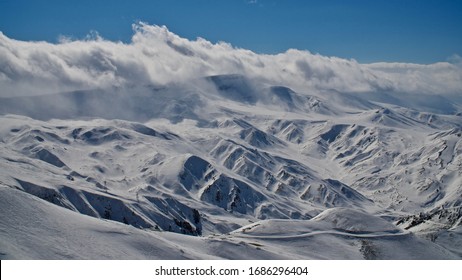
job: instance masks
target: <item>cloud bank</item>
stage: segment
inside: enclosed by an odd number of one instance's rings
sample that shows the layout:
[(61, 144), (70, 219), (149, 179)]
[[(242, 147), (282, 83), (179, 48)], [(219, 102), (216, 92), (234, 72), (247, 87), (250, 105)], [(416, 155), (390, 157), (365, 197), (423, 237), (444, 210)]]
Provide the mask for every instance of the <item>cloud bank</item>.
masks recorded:
[(0, 95), (4, 96), (37, 94), (82, 89), (119, 87), (136, 84), (165, 84), (208, 76), (226, 74), (242, 74), (272, 84), (288, 86), (297, 90), (333, 90), (341, 92), (371, 92), (387, 91), (437, 95), (458, 94), (462, 93), (462, 68), (460, 63), (441, 62), (429, 65), (398, 63), (385, 63), (361, 64), (355, 61), (334, 57), (328, 57), (306, 51), (291, 49), (283, 53), (272, 55), (258, 54), (248, 50), (237, 48), (225, 42), (212, 43), (204, 39), (189, 40), (172, 33), (164, 26), (155, 26), (142, 23), (133, 25), (134, 34), (130, 43), (112, 42), (97, 36), (83, 40), (63, 40), (56, 44), (45, 42), (28, 42), (11, 39), (0, 32)]

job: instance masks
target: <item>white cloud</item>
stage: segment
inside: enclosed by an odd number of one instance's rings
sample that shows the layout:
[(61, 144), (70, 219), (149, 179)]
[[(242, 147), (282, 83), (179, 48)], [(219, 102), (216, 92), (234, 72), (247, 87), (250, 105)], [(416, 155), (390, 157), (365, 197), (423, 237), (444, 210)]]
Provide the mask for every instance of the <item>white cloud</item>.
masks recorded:
[(103, 88), (133, 84), (162, 84), (218, 74), (242, 74), (275, 84), (288, 86), (298, 90), (331, 90), (351, 92), (362, 92), (387, 90), (412, 93), (441, 94), (462, 93), (462, 68), (454, 63), (444, 62), (428, 65), (389, 63), (360, 64), (353, 60), (324, 56), (294, 49), (275, 55), (257, 54), (248, 50), (236, 48), (225, 42), (212, 43), (204, 39), (188, 40), (170, 32), (167, 28), (140, 23), (133, 26), (134, 34), (130, 43), (113, 42), (103, 39), (96, 33), (84, 40), (72, 40), (64, 37), (58, 44), (43, 42), (27, 42), (11, 39), (0, 33), (0, 91), (2, 95), (27, 94), (91, 88)]
[(376, 63), (368, 65), (368, 68), (375, 71), (381, 75), (382, 77), (392, 81), (394, 90), (399, 91), (413, 93), (438, 94), (453, 94), (462, 92), (462, 68), (458, 65), (445, 62), (440, 62), (435, 64), (425, 65), (402, 63)]

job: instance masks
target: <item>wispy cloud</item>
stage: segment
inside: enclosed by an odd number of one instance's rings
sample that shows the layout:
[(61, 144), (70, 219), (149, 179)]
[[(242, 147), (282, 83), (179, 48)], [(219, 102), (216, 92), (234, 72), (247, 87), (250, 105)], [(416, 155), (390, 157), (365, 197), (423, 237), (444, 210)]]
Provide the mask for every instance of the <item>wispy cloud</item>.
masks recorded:
[(454, 54), (452, 55), (447, 59), (449, 63), (456, 64), (462, 66), (462, 57), (458, 54)]
[(355, 61), (334, 57), (328, 57), (306, 51), (291, 49), (283, 53), (274, 55), (258, 54), (248, 50), (236, 48), (225, 42), (212, 43), (204, 39), (188, 40), (169, 31), (166, 27), (156, 26), (140, 23), (133, 26), (134, 34), (130, 43), (114, 42), (103, 39), (97, 34), (83, 40), (73, 40), (65, 38), (56, 44), (44, 42), (28, 42), (11, 39), (0, 33), (0, 91), (2, 95), (11, 95), (21, 93), (29, 94), (88, 88), (103, 88), (136, 84), (162, 84), (214, 75), (239, 73), (271, 83), (305, 90), (332, 90), (348, 92), (387, 91), (395, 91), (413, 93), (442, 94), (462, 92), (462, 70), (459, 63), (443, 62), (428, 65), (388, 63), (361, 64)]

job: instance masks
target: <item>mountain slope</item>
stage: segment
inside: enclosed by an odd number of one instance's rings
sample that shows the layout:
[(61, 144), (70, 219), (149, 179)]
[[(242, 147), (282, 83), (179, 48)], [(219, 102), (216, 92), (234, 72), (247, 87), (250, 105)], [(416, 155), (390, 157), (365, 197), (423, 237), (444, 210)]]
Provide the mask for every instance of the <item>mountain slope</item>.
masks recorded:
[[(30, 195), (4, 186), (0, 186), (0, 212), (5, 214), (0, 222), (1, 228), (9, 230), (0, 232), (0, 252), (2, 259), (156, 259), (207, 259), (215, 258), (236, 259), (250, 259), (343, 258), (444, 259), (458, 258), (454, 254), (428, 241), (423, 241), (384, 222), (379, 222), (382, 226), (371, 228), (369, 233), (353, 232), (349, 233), (340, 228), (332, 230), (327, 223), (332, 217), (332, 213), (324, 213), (312, 221), (270, 220), (253, 224), (224, 236), (193, 237), (164, 232), (142, 230), (119, 223), (88, 217), (51, 204)], [(362, 223), (377, 223), (376, 218), (365, 215)], [(357, 213), (344, 213), (345, 209), (336, 209), (336, 216), (359, 214)]]

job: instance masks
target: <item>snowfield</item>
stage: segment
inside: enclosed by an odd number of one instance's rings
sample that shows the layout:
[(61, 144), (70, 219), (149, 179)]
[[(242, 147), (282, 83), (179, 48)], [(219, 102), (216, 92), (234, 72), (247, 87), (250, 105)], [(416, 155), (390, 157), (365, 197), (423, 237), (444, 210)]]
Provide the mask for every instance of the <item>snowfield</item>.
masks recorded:
[[(16, 258), (21, 259), (362, 259), (457, 259), (461, 257), (432, 242), (418, 238), (410, 232), (398, 229), (383, 220), (364, 213), (348, 209), (337, 208), (325, 211), (313, 220), (264, 220), (239, 229), (228, 234), (199, 237), (142, 229), (109, 220), (97, 219), (56, 206), (34, 196), (8, 187), (1, 186), (0, 209), (4, 215), (0, 222), (2, 233), (0, 242), (2, 259)], [(348, 220), (352, 214), (360, 215), (362, 224), (358, 224), (356, 219), (353, 224), (344, 228), (332, 227), (331, 219), (341, 218)], [(350, 227), (365, 226), (369, 231), (350, 231)]]
[[(325, 83), (304, 87), (285, 72), (280, 77), (233, 74), (203, 76), (159, 83), (142, 83), (28, 96), (0, 96), (0, 259), (462, 259), (462, 102), (459, 91), (451, 95), (404, 93), (379, 86), (377, 90), (358, 91), (321, 88)], [(393, 72), (382, 64), (367, 66), (385, 71), (390, 79)], [(321, 79), (314, 74), (304, 79)]]

